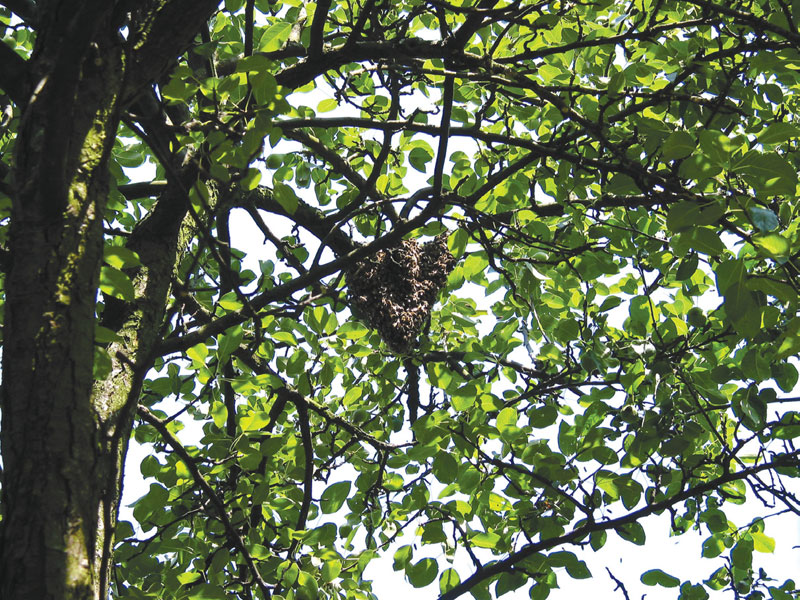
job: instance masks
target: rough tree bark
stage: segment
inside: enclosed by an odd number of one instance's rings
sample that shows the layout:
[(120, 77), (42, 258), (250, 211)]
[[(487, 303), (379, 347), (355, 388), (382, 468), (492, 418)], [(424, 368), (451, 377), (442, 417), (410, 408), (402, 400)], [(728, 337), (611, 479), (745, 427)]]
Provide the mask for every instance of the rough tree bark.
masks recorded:
[(38, 32), (33, 54), (27, 61), (3, 46), (0, 52), (0, 86), (22, 111), (22, 123), (16, 143), (4, 334), (2, 408), (3, 518), (0, 533), (0, 598), (97, 599), (108, 597), (108, 576), (124, 458), (138, 392), (162, 320), (187, 206), (186, 187), (193, 174), (192, 164), (180, 166), (152, 214), (132, 241), (144, 264), (134, 276), (138, 302), (109, 311), (124, 339), (111, 348), (115, 366), (107, 381), (93, 383), (93, 350), (98, 276), (103, 252), (103, 216), (109, 184), (108, 161), (123, 109), (148, 91), (148, 84), (186, 47), (219, 3), (215, 0), (165, 0), (140, 3), (76, 0), (27, 3), (32, 12), (22, 15)]

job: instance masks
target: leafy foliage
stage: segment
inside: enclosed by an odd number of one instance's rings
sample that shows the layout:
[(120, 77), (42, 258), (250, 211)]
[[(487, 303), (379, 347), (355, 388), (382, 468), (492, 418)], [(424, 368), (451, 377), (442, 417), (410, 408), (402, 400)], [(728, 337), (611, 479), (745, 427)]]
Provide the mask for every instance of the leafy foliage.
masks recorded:
[[(158, 119), (132, 108), (124, 117), (110, 160), (113, 183), (105, 216), (105, 263), (100, 270), (95, 378), (114, 378), (110, 356), (135, 324), (119, 320), (120, 306), (140, 303), (149, 293), (135, 240), (179, 189), (189, 201), (165, 316), (155, 325), (160, 341), (145, 367), (133, 439), (154, 449), (140, 466), (150, 488), (132, 507), (136, 523), (118, 523), (113, 592), (117, 598), (367, 598), (372, 586), (362, 575), (371, 561), (389, 561), (415, 587), (437, 585), (441, 600), (471, 595), (479, 600), (525, 588), (534, 600), (544, 600), (561, 579), (594, 575), (569, 547), (579, 543), (601, 553), (610, 532), (634, 545), (645, 543), (647, 518), (669, 512), (673, 535), (696, 529), (708, 536), (696, 552), (709, 560), (709, 579), (693, 584), (671, 566), (642, 573), (642, 584), (673, 589), (685, 600), (723, 589), (780, 599), (797, 597), (794, 581), (776, 583), (754, 563), (753, 553), (775, 550), (764, 520), (735, 524), (725, 511), (752, 498), (797, 513), (799, 413), (793, 409), (800, 346), (798, 170), (800, 6), (782, 1), (515, 2), (226, 0), (193, 45), (154, 87)], [(386, 345), (373, 317), (358, 320), (347, 285), (357, 268), (388, 259), (401, 248), (423, 248), (443, 234), (456, 263), (430, 315), (426, 305), (401, 343)], [(34, 28), (1, 12), (6, 46), (28, 55)], [(7, 175), (20, 116), (16, 110), (2, 133), (0, 150)], [(263, 248), (244, 240), (233, 224), (247, 222), (263, 236)], [(155, 168), (153, 182), (132, 182), (140, 167)], [(450, 563), (464, 551), (473, 561), (468, 571)], [(6, 174), (0, 212), (13, 191)]]

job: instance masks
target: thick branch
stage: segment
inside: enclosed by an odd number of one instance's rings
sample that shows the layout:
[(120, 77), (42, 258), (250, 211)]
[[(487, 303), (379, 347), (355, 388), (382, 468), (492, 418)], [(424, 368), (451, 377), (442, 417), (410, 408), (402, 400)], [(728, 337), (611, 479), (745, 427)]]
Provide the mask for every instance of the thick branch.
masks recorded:
[(219, 0), (161, 0), (157, 9), (149, 8), (144, 15), (134, 14), (132, 29), (129, 41), (135, 49), (133, 55), (125, 92), (123, 96), (126, 101), (134, 99), (146, 84), (159, 78), (186, 48), (203, 25), (213, 14), (219, 4)]
[(153, 181), (149, 182), (138, 182), (119, 186), (118, 189), (127, 200), (132, 200), (157, 196), (167, 189), (168, 185), (167, 181)]
[(323, 48), (323, 39), (324, 27), (327, 16), (331, 8), (332, 0), (322, 0), (317, 2), (316, 8), (310, 30), (310, 41), (309, 54), (311, 58), (321, 56)]
[[(664, 189), (675, 188), (674, 182), (660, 175), (647, 171), (642, 165), (629, 162), (622, 164), (600, 159), (590, 158), (566, 151), (562, 144), (541, 143), (528, 139), (518, 138), (486, 131), (477, 126), (450, 128), (450, 136), (470, 138), (492, 144), (504, 144), (529, 150), (537, 156), (565, 160), (582, 168), (593, 169), (607, 173), (623, 173), (637, 180), (646, 181), (650, 187), (660, 187)], [(275, 124), (285, 130), (301, 127), (317, 127), (334, 128), (353, 127), (369, 129), (397, 131), (402, 130), (424, 133), (434, 136), (442, 135), (440, 126), (402, 121), (382, 121), (353, 117), (336, 118), (288, 119)], [(687, 198), (692, 197), (687, 191)]]
[[(389, 59), (399, 64), (416, 63), (421, 59), (444, 59), (453, 55), (453, 50), (435, 42), (424, 41), (419, 39), (411, 39), (398, 42), (355, 42), (327, 52), (318, 57), (311, 58), (289, 67), (276, 75), (277, 84), (294, 89), (312, 81), (321, 74), (349, 63), (370, 62)], [(459, 64), (471, 65), (477, 68), (483, 64), (483, 58), (469, 53), (458, 53)]]

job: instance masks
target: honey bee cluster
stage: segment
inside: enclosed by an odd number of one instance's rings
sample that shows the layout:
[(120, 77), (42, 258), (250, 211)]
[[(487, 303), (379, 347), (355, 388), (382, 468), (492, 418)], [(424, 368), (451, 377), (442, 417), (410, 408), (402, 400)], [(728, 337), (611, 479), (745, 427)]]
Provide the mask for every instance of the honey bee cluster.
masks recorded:
[(405, 240), (396, 246), (377, 253), (357, 263), (347, 272), (347, 284), (350, 305), (355, 315), (377, 331), (389, 347), (396, 352), (403, 353), (408, 352), (430, 318), (430, 312), (439, 292), (444, 286), (448, 276), (456, 264), (456, 260), (447, 248), (447, 233), (443, 233), (432, 240), (421, 245), (415, 240)]

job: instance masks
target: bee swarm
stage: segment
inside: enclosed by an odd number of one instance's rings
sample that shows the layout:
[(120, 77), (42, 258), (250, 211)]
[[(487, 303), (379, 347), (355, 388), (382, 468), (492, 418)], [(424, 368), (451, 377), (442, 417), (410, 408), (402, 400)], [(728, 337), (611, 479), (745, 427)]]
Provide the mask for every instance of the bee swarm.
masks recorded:
[(377, 331), (389, 347), (396, 352), (403, 353), (408, 352), (430, 318), (431, 309), (457, 261), (447, 248), (447, 233), (442, 233), (433, 240), (420, 245), (416, 240), (405, 240), (396, 246), (385, 250), (381, 250), (354, 265), (347, 273), (348, 300), (355, 315)]

